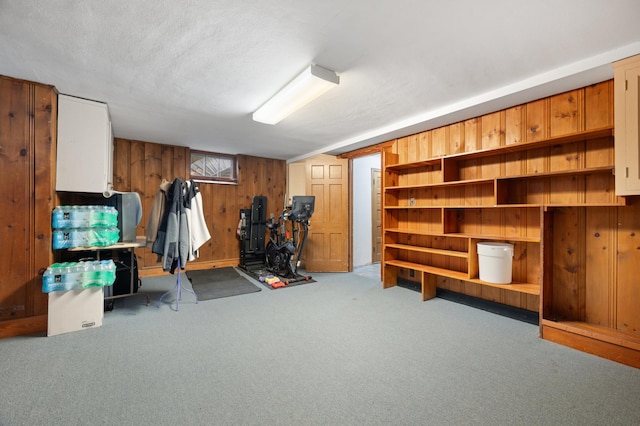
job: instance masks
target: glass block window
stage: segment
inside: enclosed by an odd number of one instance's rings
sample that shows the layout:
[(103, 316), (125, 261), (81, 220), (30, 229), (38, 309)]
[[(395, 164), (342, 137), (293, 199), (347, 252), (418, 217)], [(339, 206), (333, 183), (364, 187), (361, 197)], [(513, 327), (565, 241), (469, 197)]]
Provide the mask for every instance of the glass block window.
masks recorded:
[(237, 183), (237, 163), (236, 156), (227, 154), (220, 154), (216, 153), (191, 150), (190, 169), (191, 178), (195, 180), (199, 180), (224, 183)]

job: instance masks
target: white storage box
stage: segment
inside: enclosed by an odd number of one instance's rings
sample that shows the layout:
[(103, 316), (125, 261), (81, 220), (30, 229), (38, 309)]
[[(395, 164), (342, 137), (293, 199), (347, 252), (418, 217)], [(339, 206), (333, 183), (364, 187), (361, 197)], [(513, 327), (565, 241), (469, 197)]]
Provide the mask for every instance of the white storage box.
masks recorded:
[(91, 287), (93, 288), (71, 290), (67, 291), (56, 291), (48, 293), (48, 330), (47, 335), (51, 336), (91, 328), (99, 327), (102, 325), (104, 313), (104, 298), (103, 287)]
[(490, 242), (477, 243), (478, 258), (479, 260), (479, 276), (480, 280), (497, 284), (508, 284), (512, 282), (512, 269), (513, 245), (508, 243)]

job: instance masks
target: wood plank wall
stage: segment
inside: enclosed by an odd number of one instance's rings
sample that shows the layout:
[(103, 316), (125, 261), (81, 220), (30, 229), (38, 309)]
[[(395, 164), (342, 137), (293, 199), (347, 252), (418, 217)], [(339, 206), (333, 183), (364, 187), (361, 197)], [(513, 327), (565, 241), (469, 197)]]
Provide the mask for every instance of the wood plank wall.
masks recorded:
[(53, 254), (51, 246), (51, 213), (55, 201), (55, 172), (57, 93), (54, 87), (12, 78), (0, 76), (0, 177), (0, 193), (4, 199), (0, 213), (0, 239), (3, 245), (3, 252), (0, 258), (0, 267), (3, 272), (0, 278), (0, 338), (43, 331), (47, 324), (47, 295), (42, 293), (42, 274), (53, 261)]
[[(239, 243), (236, 237), (236, 230), (239, 218), (239, 209), (250, 208), (253, 197), (257, 195), (267, 196), (268, 213), (272, 213), (277, 217), (283, 209), (286, 184), (286, 161), (270, 159), (238, 154), (238, 185), (206, 183), (198, 183), (202, 196), (205, 219), (212, 237), (200, 250), (199, 260), (188, 263), (187, 269), (198, 269), (216, 266), (237, 265), (239, 261)], [(114, 155), (114, 189), (121, 191), (134, 191), (140, 194), (143, 205), (143, 218), (138, 228), (138, 235), (144, 235), (150, 209), (154, 198), (163, 179), (170, 181), (177, 177), (184, 179), (189, 177), (190, 148), (124, 139), (116, 139)], [(136, 251), (139, 258), (139, 265), (142, 275), (152, 275), (162, 273), (157, 257), (148, 247)]]

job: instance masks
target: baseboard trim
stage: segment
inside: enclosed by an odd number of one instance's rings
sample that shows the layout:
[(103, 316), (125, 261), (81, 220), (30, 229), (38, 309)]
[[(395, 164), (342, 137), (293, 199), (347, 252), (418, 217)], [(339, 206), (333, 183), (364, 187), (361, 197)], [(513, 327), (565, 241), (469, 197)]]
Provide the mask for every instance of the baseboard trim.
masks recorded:
[[(227, 259), (211, 261), (204, 261), (200, 262), (196, 261), (187, 263), (185, 270), (187, 271), (192, 270), (200, 270), (224, 267), (235, 267), (239, 265), (240, 258), (234, 258), (232, 259)], [(155, 267), (140, 268), (138, 273), (140, 278), (160, 276), (169, 274), (169, 272), (163, 270), (161, 266)]]
[(40, 316), (35, 316), (11, 320), (0, 321), (0, 339), (3, 338), (13, 337), (38, 333), (46, 333), (48, 325), (48, 315), (38, 315)]
[[(445, 289), (436, 288), (436, 297), (453, 302), (462, 304), (503, 316), (507, 317), (535, 325), (539, 325), (539, 316), (537, 312), (527, 310), (487, 300)], [(420, 283), (403, 280), (398, 279), (397, 285), (414, 291), (421, 292)]]

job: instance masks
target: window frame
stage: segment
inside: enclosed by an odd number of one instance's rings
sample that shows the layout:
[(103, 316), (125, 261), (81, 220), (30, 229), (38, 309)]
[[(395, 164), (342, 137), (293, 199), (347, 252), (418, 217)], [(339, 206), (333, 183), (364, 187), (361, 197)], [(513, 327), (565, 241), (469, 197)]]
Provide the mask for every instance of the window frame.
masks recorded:
[[(190, 178), (196, 181), (213, 183), (236, 184), (238, 183), (238, 164), (236, 155), (219, 153), (208, 151), (194, 150), (190, 150), (189, 163)], [(233, 176), (231, 178), (218, 176), (211, 176), (195, 174), (192, 167), (193, 163), (193, 154), (203, 156), (206, 164), (206, 158), (211, 158), (231, 160), (232, 164), (231, 168)], [(202, 170), (206, 173), (206, 167)]]

